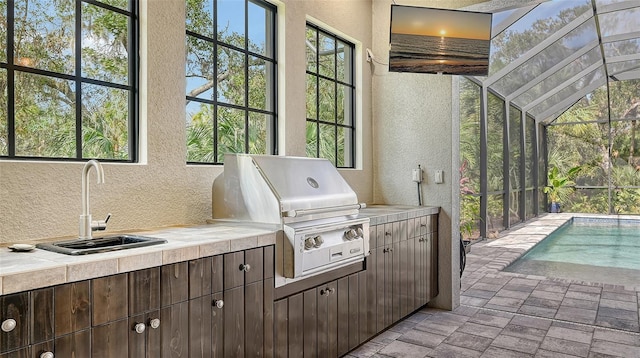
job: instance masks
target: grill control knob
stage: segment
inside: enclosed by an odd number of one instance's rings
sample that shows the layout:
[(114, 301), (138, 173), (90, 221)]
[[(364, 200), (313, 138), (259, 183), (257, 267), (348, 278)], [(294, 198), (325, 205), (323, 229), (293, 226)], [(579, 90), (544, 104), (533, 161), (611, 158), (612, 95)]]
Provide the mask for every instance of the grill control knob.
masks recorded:
[(305, 250), (309, 250), (313, 248), (315, 244), (314, 238), (306, 238), (304, 244), (304, 246)]
[(349, 241), (350, 241), (356, 238), (358, 235), (355, 229), (350, 229), (344, 233), (344, 238)]
[(364, 233), (362, 228), (360, 227), (359, 226), (356, 230), (358, 237), (364, 237)]
[(314, 247), (319, 248), (324, 242), (324, 241), (321, 236), (316, 236), (314, 239)]

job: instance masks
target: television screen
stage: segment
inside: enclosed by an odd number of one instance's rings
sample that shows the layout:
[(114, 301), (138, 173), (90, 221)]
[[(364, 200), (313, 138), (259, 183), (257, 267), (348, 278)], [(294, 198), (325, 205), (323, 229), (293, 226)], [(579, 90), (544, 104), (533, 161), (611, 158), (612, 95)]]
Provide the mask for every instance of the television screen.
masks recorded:
[(391, 5), (391, 14), (389, 64), (389, 71), (402, 72), (436, 73), (441, 74), (484, 76), (488, 75), (488, 71), (490, 48), (492, 14), (466, 11), (395, 5)]

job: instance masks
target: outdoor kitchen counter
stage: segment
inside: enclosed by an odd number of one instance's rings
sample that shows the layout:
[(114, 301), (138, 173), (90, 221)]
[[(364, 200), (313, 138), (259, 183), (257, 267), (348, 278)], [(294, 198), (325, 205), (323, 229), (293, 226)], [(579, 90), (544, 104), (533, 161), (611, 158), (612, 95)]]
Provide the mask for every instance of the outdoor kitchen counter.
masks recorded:
[(372, 204), (363, 209), (360, 210), (359, 215), (361, 217), (370, 217), (370, 225), (375, 225), (418, 217), (428, 215), (438, 214), (440, 210), (440, 207), (430, 206), (417, 206), (395, 205)]
[[(5, 245), (0, 246), (0, 296), (17, 292), (122, 273), (225, 253), (275, 244), (279, 229), (278, 225), (270, 225), (224, 221), (220, 220), (204, 225), (166, 227), (141, 231), (127, 231), (126, 234), (131, 234), (166, 239), (167, 243), (158, 245), (85, 255), (73, 256), (37, 249), (27, 252), (13, 252)], [(51, 242), (73, 239), (68, 237), (45, 240)], [(115, 232), (108, 232), (99, 235), (93, 234), (97, 237), (118, 234)]]

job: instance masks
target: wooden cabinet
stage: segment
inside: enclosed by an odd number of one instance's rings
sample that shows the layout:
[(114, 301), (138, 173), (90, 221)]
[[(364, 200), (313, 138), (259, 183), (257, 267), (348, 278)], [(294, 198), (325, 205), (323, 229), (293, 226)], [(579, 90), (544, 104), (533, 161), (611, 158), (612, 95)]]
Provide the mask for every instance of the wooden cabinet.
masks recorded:
[(0, 323), (3, 328), (0, 332), (0, 353), (16, 350), (29, 344), (29, 294), (24, 292), (0, 297)]
[(335, 280), (276, 301), (274, 305), (275, 327), (275, 356), (280, 357), (334, 357), (343, 356), (363, 342), (360, 335), (361, 310), (360, 303), (360, 273), (355, 273), (348, 276)]

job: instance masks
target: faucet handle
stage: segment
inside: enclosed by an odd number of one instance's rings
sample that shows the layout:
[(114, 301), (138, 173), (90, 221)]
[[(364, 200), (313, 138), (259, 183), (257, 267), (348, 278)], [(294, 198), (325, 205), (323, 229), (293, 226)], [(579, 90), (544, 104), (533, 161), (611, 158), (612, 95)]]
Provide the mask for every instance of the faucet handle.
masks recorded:
[(91, 226), (91, 230), (94, 231), (102, 231), (106, 230), (106, 225), (109, 220), (111, 216), (111, 213), (108, 213), (106, 218), (105, 219), (105, 220), (92, 221)]

